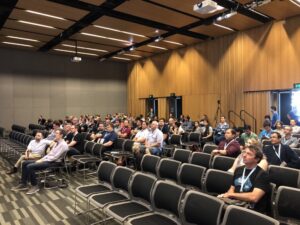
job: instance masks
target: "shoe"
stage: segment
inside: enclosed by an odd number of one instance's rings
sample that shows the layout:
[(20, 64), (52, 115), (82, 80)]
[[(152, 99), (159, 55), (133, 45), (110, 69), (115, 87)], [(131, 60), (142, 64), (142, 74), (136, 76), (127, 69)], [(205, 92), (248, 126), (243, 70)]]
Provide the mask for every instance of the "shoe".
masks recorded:
[(11, 168), (11, 170), (7, 171), (6, 174), (10, 175), (16, 173), (17, 173), (17, 169), (18, 168), (15, 167)]
[(13, 191), (21, 191), (29, 189), (28, 188), (28, 186), (24, 184), (20, 183), (22, 184), (20, 184), (16, 186), (11, 189)]
[(32, 186), (28, 191), (26, 194), (29, 195), (34, 194), (40, 190), (37, 184), (36, 186)]

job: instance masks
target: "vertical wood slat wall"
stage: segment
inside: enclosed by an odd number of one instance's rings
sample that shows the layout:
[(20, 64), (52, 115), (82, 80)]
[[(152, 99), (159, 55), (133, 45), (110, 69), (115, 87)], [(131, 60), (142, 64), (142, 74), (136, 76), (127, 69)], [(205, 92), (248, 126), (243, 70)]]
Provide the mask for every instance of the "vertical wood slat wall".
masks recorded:
[[(236, 33), (170, 52), (139, 61), (129, 66), (128, 87), (128, 111), (135, 115), (144, 114), (145, 109), (142, 98), (147, 98), (151, 93), (154, 97), (168, 96), (173, 92), (183, 97), (183, 114), (189, 114), (195, 121), (203, 114), (207, 114), (212, 121), (217, 108), (217, 99), (221, 100), (223, 114), (227, 116), (228, 109), (238, 112), (243, 108), (258, 118), (258, 128), (262, 125), (264, 114), (270, 114), (270, 90), (291, 89), (294, 83), (300, 82), (300, 16), (281, 21), (274, 22), (246, 31)], [(167, 104), (163, 103), (159, 107), (159, 116), (165, 116)], [(241, 122), (235, 118), (235, 122), (238, 126)], [(246, 117), (246, 121), (253, 125), (250, 119)]]

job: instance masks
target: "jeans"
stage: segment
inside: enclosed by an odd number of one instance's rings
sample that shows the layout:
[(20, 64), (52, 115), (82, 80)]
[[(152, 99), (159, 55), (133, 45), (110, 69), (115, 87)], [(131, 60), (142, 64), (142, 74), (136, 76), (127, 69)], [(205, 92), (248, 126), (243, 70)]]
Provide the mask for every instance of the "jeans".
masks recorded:
[(82, 155), (82, 153), (78, 150), (76, 148), (70, 147), (67, 153), (67, 156), (70, 157), (74, 155)]

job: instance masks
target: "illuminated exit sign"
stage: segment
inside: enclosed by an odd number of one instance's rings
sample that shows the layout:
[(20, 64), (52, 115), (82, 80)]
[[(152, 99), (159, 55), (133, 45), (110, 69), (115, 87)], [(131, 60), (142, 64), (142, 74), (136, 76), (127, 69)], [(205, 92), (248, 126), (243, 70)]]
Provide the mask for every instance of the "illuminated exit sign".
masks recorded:
[(300, 88), (300, 83), (295, 83), (294, 86), (295, 90), (296, 89)]

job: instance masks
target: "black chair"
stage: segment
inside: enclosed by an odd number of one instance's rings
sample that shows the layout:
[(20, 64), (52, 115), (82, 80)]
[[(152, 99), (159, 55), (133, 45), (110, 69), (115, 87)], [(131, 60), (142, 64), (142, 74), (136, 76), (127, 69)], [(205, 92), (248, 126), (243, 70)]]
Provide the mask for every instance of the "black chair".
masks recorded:
[(205, 144), (203, 148), (203, 152), (206, 153), (211, 154), (212, 151), (218, 148), (218, 146), (214, 144)]
[(274, 219), (263, 214), (256, 212), (252, 210), (237, 206), (229, 205), (226, 209), (223, 221), (221, 225), (255, 225), (253, 224), (262, 225), (279, 225), (280, 223)]
[(177, 178), (178, 171), (181, 164), (181, 162), (171, 159), (164, 158), (160, 160), (157, 167), (157, 171), (156, 173), (158, 178), (161, 179), (167, 179), (172, 180), (176, 182)]
[(300, 186), (300, 170), (291, 168), (283, 167), (272, 165), (270, 165), (269, 168), (269, 174), (270, 182), (275, 184), (277, 187), (282, 186), (286, 186), (290, 187), (299, 188)]
[(151, 173), (155, 175), (156, 175), (156, 168), (160, 159), (160, 157), (159, 156), (151, 155), (144, 155), (141, 161), (141, 171), (147, 173)]
[(153, 212), (133, 217), (132, 217), (125, 222), (125, 225), (143, 225), (147, 224), (164, 225), (181, 225), (181, 221), (179, 220), (179, 216), (180, 202), (186, 190), (181, 186), (175, 184), (171, 182), (163, 181), (157, 181), (154, 186), (153, 191), (151, 197), (151, 201), (153, 208)]
[(292, 150), (294, 150), (300, 158), (300, 148), (292, 148)]
[(130, 181), (129, 185), (130, 201), (126, 202), (117, 203), (108, 205), (104, 210), (104, 213), (111, 217), (118, 222), (122, 223), (129, 217), (130, 217), (151, 211), (152, 210), (150, 202), (151, 196), (151, 192), (155, 183), (158, 179), (152, 175), (136, 172), (138, 173), (133, 174)]
[(222, 210), (224, 206), (224, 202), (219, 199), (197, 191), (188, 191), (183, 200), (183, 203), (181, 211), (181, 219), (183, 225), (219, 225), (222, 213)]
[(124, 149), (124, 145), (126, 140), (122, 138), (118, 138), (115, 143), (114, 146), (113, 151), (123, 151)]
[(175, 160), (179, 161), (183, 163), (185, 163), (189, 162), (189, 158), (191, 157), (192, 151), (190, 150), (182, 149), (178, 149), (176, 147), (172, 158)]
[(169, 157), (173, 155), (173, 150), (174, 152), (175, 148), (180, 148), (181, 146), (181, 135), (176, 135), (174, 134), (170, 136), (169, 140), (168, 145), (164, 145), (163, 148), (163, 155)]
[(188, 141), (186, 142), (182, 142), (182, 146), (189, 147), (196, 146), (200, 146), (201, 142), (200, 143), (201, 139), (201, 134), (199, 133), (192, 132), (190, 133), (189, 133), (188, 137)]
[(210, 166), (211, 154), (206, 153), (202, 152), (193, 152), (191, 157), (190, 159), (190, 163), (193, 164), (197, 165), (202, 166), (208, 169)]
[(300, 212), (299, 214), (300, 206), (300, 189), (282, 186), (278, 188), (278, 189), (275, 201), (274, 211), (274, 215), (276, 219), (283, 223), (298, 224), (300, 224)]
[(188, 189), (193, 189), (200, 190), (202, 189), (202, 185), (203, 177), (205, 173), (206, 168), (201, 166), (185, 163), (183, 163), (180, 167), (178, 174), (178, 183)]
[(211, 195), (216, 196), (220, 194), (224, 193), (228, 191), (232, 183), (233, 176), (231, 173), (219, 170), (212, 169), (208, 169), (206, 173), (206, 176), (204, 180), (203, 191)]
[(217, 156), (213, 157), (212, 161), (211, 168), (219, 170), (226, 171), (231, 168), (235, 160), (235, 158), (223, 156)]
[(80, 155), (74, 155), (73, 154), (72, 159), (77, 160), (81, 159), (82, 158), (88, 158), (93, 157), (92, 155), (94, 146), (96, 143), (94, 142), (85, 140), (84, 143), (84, 154)]

